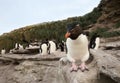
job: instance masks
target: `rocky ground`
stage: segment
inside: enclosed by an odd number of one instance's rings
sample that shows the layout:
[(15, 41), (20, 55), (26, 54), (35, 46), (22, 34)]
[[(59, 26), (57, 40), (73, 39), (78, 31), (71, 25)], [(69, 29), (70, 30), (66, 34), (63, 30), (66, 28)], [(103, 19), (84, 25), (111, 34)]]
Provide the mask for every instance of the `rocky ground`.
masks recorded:
[[(99, 72), (98, 73), (98, 68), (96, 64), (97, 64), (96, 60), (94, 60), (94, 57), (89, 60), (87, 64), (89, 68), (89, 71), (87, 71), (83, 72), (79, 70), (80, 71), (74, 72), (70, 72), (70, 63), (65, 64), (61, 64), (59, 61), (60, 56), (64, 56), (65, 55), (64, 51), (62, 54), (60, 51), (58, 51), (53, 55), (48, 55), (50, 58), (51, 56), (53, 57), (49, 59), (47, 58), (40, 59), (40, 55), (38, 54), (36, 55), (12, 55), (14, 54), (10, 55), (11, 54), (3, 55), (4, 56), (10, 56), (8, 57), (14, 56), (18, 58), (18, 56), (19, 56), (18, 62), (12, 62), (8, 60), (9, 61), (0, 61), (0, 83), (117, 83), (109, 77)], [(111, 41), (105, 41), (101, 44), (100, 49), (101, 49), (107, 53), (109, 54), (109, 53), (115, 57), (120, 61), (120, 42), (119, 40), (115, 42)], [(22, 56), (22, 59), (25, 56), (25, 59), (23, 60), (21, 60), (21, 56)], [(52, 58), (55, 57), (57, 58)], [(28, 58), (29, 57), (31, 58)], [(39, 59), (36, 59), (37, 58)]]

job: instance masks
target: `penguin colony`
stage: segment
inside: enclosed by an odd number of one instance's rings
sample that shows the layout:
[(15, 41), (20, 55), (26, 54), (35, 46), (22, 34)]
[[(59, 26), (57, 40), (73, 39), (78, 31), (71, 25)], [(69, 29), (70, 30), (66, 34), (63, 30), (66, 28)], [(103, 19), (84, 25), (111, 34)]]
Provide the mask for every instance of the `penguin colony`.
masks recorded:
[[(12, 53), (10, 54), (14, 53), (15, 50), (21, 51), (21, 50), (34, 49), (32, 50), (37, 49), (38, 49), (41, 56), (42, 55), (46, 55), (53, 54), (59, 49), (57, 48), (61, 49), (62, 51), (60, 52), (64, 52), (65, 45), (64, 44), (60, 45), (62, 46), (62, 49), (59, 45), (59, 48), (58, 45), (54, 40), (47, 40), (39, 42), (37, 45), (27, 44), (29, 45), (24, 48), (23, 45), (19, 44), (20, 43), (15, 43), (15, 44), (14, 48), (9, 50), (9, 53)], [(5, 54), (6, 52), (6, 50), (4, 49), (2, 49), (0, 54)], [(63, 42), (63, 41), (62, 40), (62, 42)], [(65, 42), (64, 41), (64, 43), (65, 43)], [(39, 45), (39, 43), (40, 43), (40, 44)], [(18, 54), (19, 54), (19, 53), (18, 52)]]
[[(65, 35), (66, 40), (66, 44), (63, 40), (59, 45), (59, 49), (60, 47), (61, 52), (64, 52), (66, 46), (67, 50), (67, 57), (63, 58), (60, 59), (61, 62), (61, 60), (65, 61), (69, 60), (71, 62), (71, 66), (70, 71), (78, 71), (76, 70), (81, 69), (81, 71), (89, 70), (88, 69), (87, 65), (86, 67), (86, 62), (89, 58), (90, 57), (89, 48), (91, 48), (97, 50), (99, 46), (100, 40), (99, 36), (97, 34), (93, 34), (95, 35), (91, 38), (90, 45), (88, 39), (87, 40), (87, 35), (85, 35), (82, 29), (78, 23), (71, 23), (73, 24), (68, 24), (67, 27), (67, 31)], [(39, 50), (41, 55), (47, 55), (55, 52), (58, 48), (56, 43), (54, 42), (56, 41), (48, 41), (48, 39), (45, 39), (47, 40), (41, 42), (40, 46), (40, 50)], [(22, 45), (21, 44), (17, 44), (16, 42), (15, 47), (15, 49), (24, 49)], [(5, 49), (2, 49), (1, 52), (1, 54), (5, 54), (6, 50), (5, 52)], [(29, 45), (30, 48), (33, 48), (33, 46)], [(10, 50), (10, 53), (12, 53), (12, 50)], [(80, 62), (80, 64), (77, 64), (77, 62)]]

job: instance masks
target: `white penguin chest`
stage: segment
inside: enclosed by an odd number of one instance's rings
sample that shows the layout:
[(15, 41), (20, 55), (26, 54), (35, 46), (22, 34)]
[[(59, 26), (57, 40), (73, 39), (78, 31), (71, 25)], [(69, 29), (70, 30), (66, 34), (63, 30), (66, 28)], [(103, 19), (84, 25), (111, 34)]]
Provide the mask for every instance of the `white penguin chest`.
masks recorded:
[(66, 43), (68, 51), (68, 56), (69, 56), (75, 59), (81, 59), (85, 56), (88, 56), (89, 53), (88, 48), (88, 41), (86, 36), (85, 35), (81, 35), (75, 40), (73, 40), (69, 38), (67, 39)]
[(41, 46), (42, 51), (41, 55), (47, 55), (47, 46), (48, 45), (44, 44)]
[(95, 42), (96, 44), (95, 48), (93, 49), (98, 49), (100, 43), (100, 39), (101, 38), (97, 37)]

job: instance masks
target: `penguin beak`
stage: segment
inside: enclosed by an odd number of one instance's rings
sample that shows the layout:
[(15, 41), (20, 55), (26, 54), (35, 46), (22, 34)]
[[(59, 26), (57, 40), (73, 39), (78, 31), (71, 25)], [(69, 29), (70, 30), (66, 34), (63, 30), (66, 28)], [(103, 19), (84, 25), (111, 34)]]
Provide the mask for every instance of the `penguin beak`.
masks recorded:
[(68, 38), (70, 36), (70, 32), (68, 32), (65, 34), (65, 38)]

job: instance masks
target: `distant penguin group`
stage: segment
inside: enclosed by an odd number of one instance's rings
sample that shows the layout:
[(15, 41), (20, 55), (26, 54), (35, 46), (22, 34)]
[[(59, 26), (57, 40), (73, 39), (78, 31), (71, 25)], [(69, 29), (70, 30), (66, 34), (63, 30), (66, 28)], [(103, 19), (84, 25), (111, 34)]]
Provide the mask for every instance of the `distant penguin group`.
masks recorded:
[(46, 41), (42, 41), (42, 43), (40, 45), (40, 54), (42, 55), (46, 55), (54, 53), (57, 49), (57, 46), (55, 42), (51, 40), (49, 42), (48, 39), (44, 40)]
[(17, 49), (22, 50), (24, 49), (23, 46), (23, 45), (16, 43), (15, 46), (15, 50), (19, 50)]

